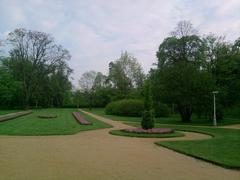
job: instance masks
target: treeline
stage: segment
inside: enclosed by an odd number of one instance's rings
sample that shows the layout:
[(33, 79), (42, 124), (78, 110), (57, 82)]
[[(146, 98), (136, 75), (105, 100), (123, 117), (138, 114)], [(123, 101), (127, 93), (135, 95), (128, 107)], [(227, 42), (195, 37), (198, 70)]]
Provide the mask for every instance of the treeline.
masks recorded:
[(240, 38), (232, 42), (226, 41), (224, 37), (213, 34), (205, 35), (201, 35), (195, 30), (190, 22), (186, 21), (181, 21), (177, 25), (174, 31), (162, 41), (156, 53), (157, 60), (155, 68), (151, 69), (148, 74), (144, 74), (143, 70), (137, 59), (127, 52), (123, 52), (119, 58), (109, 63), (108, 73), (104, 74), (100, 72), (90, 71), (84, 73), (79, 79), (79, 88), (74, 89), (69, 81), (72, 70), (67, 63), (70, 58), (70, 53), (61, 46), (56, 44), (51, 36), (45, 33), (22, 29), (17, 29), (9, 34), (6, 45), (10, 48), (8, 57), (1, 57), (0, 66), (0, 106), (9, 108), (26, 107), (104, 107), (109, 103), (117, 100), (126, 99), (133, 99), (144, 100), (144, 87), (148, 84), (150, 88), (150, 95), (155, 113), (159, 116), (177, 112), (181, 114), (182, 121), (190, 121), (193, 113), (200, 117), (211, 118), (213, 110), (213, 91), (218, 91), (217, 98), (217, 118), (221, 120), (225, 109), (240, 107)]
[(71, 94), (71, 90), (72, 86), (69, 77), (72, 71), (72, 70), (67, 64), (67, 62), (71, 57), (68, 51), (61, 46), (56, 44), (51, 36), (45, 33), (23, 29), (17, 29), (8, 35), (5, 45), (9, 47), (9, 56), (5, 57), (1, 56), (0, 63), (0, 107), (9, 108), (17, 108), (42, 107), (50, 107), (55, 106), (60, 107), (64, 105), (65, 101), (68, 101)]
[(145, 76), (141, 67), (137, 60), (126, 52), (121, 54), (120, 58), (110, 63), (108, 75), (104, 75), (101, 73), (92, 71), (84, 73), (80, 80), (81, 93), (79, 92), (91, 106), (104, 106), (109, 102), (120, 99), (143, 99), (144, 96), (143, 87), (146, 82), (150, 82), (151, 94), (153, 101), (153, 107), (156, 113), (160, 113), (169, 111), (174, 112), (179, 112), (183, 121), (190, 121), (193, 112), (200, 118), (202, 117), (211, 119), (213, 110), (213, 91), (218, 91), (217, 98), (217, 119), (223, 119), (224, 109), (229, 108), (238, 107), (240, 100), (240, 38), (232, 43), (225, 40), (224, 36), (218, 36), (214, 34), (205, 35), (201, 35), (195, 30), (190, 22), (186, 21), (181, 21), (170, 35), (164, 39), (156, 53), (157, 59), (156, 67), (150, 70), (150, 72)]

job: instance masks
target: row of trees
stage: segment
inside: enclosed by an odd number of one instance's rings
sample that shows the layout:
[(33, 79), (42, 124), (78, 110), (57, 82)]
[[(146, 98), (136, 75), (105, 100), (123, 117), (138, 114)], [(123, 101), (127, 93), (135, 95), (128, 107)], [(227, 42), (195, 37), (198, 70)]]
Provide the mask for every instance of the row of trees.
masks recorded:
[(9, 34), (6, 45), (10, 49), (9, 56), (5, 57), (1, 56), (0, 65), (0, 106), (5, 107), (23, 107), (36, 106), (47, 107), (56, 106), (60, 107), (67, 106), (84, 107), (88, 106), (93, 107), (103, 107), (110, 102), (121, 99), (144, 99), (144, 87), (149, 83), (152, 102), (152, 106), (157, 113), (158, 108), (171, 107), (173, 112), (179, 112), (183, 121), (190, 121), (193, 113), (199, 116), (212, 117), (212, 90), (219, 90), (217, 106), (218, 118), (222, 118), (221, 109), (235, 106), (240, 103), (240, 38), (232, 43), (226, 41), (224, 37), (211, 34), (206, 36), (202, 36), (195, 30), (190, 22), (186, 21), (180, 21), (176, 28), (160, 45), (156, 54), (157, 58), (156, 67), (150, 70), (147, 75), (144, 74), (142, 68), (135, 57), (124, 51), (119, 58), (109, 63), (109, 67), (107, 76), (100, 72), (90, 71), (84, 73), (79, 80), (80, 89), (73, 90), (70, 80), (69, 81), (72, 70), (67, 63), (70, 58), (69, 52), (61, 46), (56, 44), (51, 36), (45, 33), (23, 29), (17, 29)]
[(108, 75), (104, 75), (100, 72), (90, 71), (84, 73), (80, 79), (79, 83), (81, 90), (77, 92), (77, 96), (81, 99), (85, 98), (83, 102), (88, 102), (87, 104), (91, 106), (103, 107), (110, 102), (116, 100), (127, 98), (143, 98), (143, 85), (145, 77), (142, 69), (140, 65), (134, 57), (130, 55), (126, 52), (123, 52), (120, 57), (120, 58), (113, 61), (109, 63), (109, 70)]
[(10, 48), (9, 55), (8, 57), (1, 56), (0, 63), (0, 106), (4, 107), (19, 108), (25, 107), (26, 108), (34, 106), (50, 107), (51, 106), (62, 106), (68, 98), (71, 92), (71, 82), (68, 80), (72, 70), (67, 64), (67, 62), (71, 57), (68, 51), (61, 46), (56, 44), (51, 36), (45, 33), (23, 29), (17, 29), (9, 34), (6, 45)]
[(239, 91), (240, 87), (240, 39), (238, 39), (233, 43), (226, 42), (224, 37), (218, 36), (211, 34), (205, 37), (199, 36), (192, 26), (191, 22), (185, 21), (181, 21), (178, 25), (175, 31), (161, 43), (157, 52), (158, 63), (156, 69), (151, 70), (150, 75), (150, 79), (155, 86), (153, 92), (154, 100), (161, 101), (170, 104), (176, 104), (182, 118), (182, 121), (190, 121), (192, 113), (196, 113), (199, 116), (204, 115), (208, 117), (212, 117), (212, 91), (217, 90), (220, 92), (218, 98), (218, 119), (222, 118), (222, 109), (224, 108), (233, 106), (239, 103), (240, 97)]
[[(121, 54), (120, 58), (110, 63), (108, 75), (91, 71), (84, 73), (80, 80), (80, 85), (82, 92), (91, 104), (97, 106), (103, 106), (107, 103), (114, 100), (128, 98), (143, 99), (143, 84), (150, 81), (151, 87), (151, 94), (153, 101), (153, 108), (156, 109), (164, 104), (172, 108), (172, 111), (181, 113), (182, 121), (190, 121), (193, 113), (197, 114), (199, 117), (212, 118), (212, 91), (217, 90), (219, 91), (217, 106), (217, 119), (223, 118), (223, 108), (235, 106), (240, 102), (240, 38), (233, 43), (227, 42), (223, 36), (219, 36), (212, 34), (206, 36), (202, 36), (195, 30), (190, 22), (186, 21), (180, 21), (174, 31), (170, 33), (169, 37), (165, 38), (160, 45), (156, 55), (158, 60), (155, 68), (151, 69), (148, 75), (144, 75), (141, 67), (137, 60), (126, 52)], [(83, 83), (90, 80), (92, 83)]]

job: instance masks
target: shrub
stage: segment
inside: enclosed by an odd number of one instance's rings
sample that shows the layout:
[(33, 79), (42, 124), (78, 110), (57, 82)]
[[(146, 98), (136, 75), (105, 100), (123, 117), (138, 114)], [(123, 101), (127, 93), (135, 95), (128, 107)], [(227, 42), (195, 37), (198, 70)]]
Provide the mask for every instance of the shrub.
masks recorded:
[(141, 120), (141, 125), (143, 129), (150, 129), (154, 127), (154, 123), (153, 112), (151, 111), (144, 111), (143, 113), (142, 122)]
[(139, 117), (141, 116), (144, 109), (144, 105), (143, 101), (139, 100), (131, 99), (125, 99), (123, 100), (115, 101), (108, 104), (105, 109), (106, 114), (109, 114), (123, 116), (132, 116)]
[(154, 111), (155, 117), (166, 117), (170, 116), (170, 110), (168, 106), (167, 105), (160, 102), (156, 102), (155, 104), (154, 102)]

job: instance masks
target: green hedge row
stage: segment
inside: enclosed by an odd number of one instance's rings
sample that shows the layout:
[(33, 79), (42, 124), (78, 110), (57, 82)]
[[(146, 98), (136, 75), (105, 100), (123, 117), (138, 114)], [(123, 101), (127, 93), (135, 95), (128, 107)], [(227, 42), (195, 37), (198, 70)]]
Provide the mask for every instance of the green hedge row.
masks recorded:
[(106, 114), (114, 115), (125, 116), (129, 116), (138, 117), (142, 116), (142, 113), (144, 109), (144, 104), (142, 100), (130, 99), (126, 99), (122, 100), (114, 101), (108, 104), (105, 109)]

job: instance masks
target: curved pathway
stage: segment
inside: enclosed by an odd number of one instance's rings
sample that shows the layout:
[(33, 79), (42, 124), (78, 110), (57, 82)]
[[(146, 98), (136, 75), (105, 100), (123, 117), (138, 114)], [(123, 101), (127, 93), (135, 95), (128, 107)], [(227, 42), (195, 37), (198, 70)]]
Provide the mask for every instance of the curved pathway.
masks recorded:
[[(153, 144), (156, 139), (134, 138), (115, 136), (108, 134), (109, 129), (102, 129), (98, 130), (86, 131), (74, 135), (62, 136), (17, 137), (9, 136), (0, 136), (0, 179), (35, 180), (39, 179), (50, 180), (96, 180), (156, 180), (187, 180), (198, 179), (205, 180), (214, 179), (218, 180), (225, 179), (240, 179), (240, 171), (225, 169), (200, 160), (195, 159)], [(128, 127), (120, 122), (114, 121), (86, 112), (90, 115), (100, 120), (113, 125), (115, 130)], [(181, 137), (176, 139), (196, 139), (209, 138), (208, 136), (196, 133), (186, 133), (186, 137)]]

